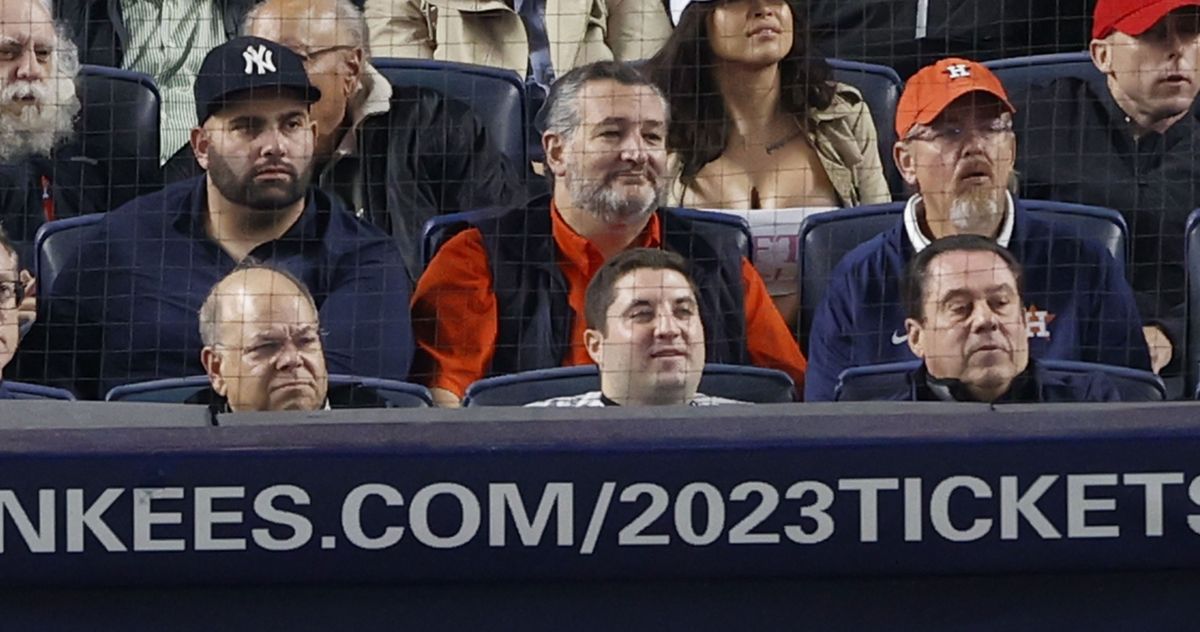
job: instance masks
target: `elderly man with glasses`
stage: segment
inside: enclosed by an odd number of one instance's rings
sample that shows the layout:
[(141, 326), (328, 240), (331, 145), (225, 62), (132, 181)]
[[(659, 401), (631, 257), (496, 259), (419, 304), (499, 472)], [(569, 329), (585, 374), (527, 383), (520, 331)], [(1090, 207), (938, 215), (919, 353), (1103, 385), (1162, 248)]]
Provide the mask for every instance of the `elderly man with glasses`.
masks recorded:
[(1011, 252), (1026, 271), (1026, 332), (1032, 357), (1086, 361), (1149, 369), (1151, 365), (1134, 298), (1117, 262), (1100, 243), (1078, 238), (1072, 227), (1031, 217), (1010, 191), (1017, 146), (1011, 123), (1014, 109), (998, 79), (984, 66), (966, 59), (948, 58), (920, 70), (908, 83), (898, 105), (894, 156), (898, 169), (914, 192), (896, 226), (853, 249), (835, 268), (825, 297), (815, 313), (810, 337), (805, 399), (812, 401), (832, 401), (840, 372), (850, 367), (915, 359), (908, 343), (899, 279), (910, 259), (938, 238), (971, 233), (992, 239)]

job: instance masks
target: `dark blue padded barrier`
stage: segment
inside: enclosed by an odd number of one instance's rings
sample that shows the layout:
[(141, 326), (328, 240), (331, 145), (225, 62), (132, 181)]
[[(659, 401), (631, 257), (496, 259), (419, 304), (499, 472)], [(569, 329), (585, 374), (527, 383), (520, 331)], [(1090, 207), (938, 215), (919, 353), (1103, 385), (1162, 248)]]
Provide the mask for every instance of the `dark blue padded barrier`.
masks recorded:
[(861, 92), (870, 111), (876, 130), (881, 161), (892, 194), (898, 199), (904, 195), (904, 184), (894, 164), (893, 149), (896, 140), (895, 125), (895, 113), (899, 98), (903, 90), (903, 82), (894, 69), (882, 65), (830, 58), (828, 62), (833, 69), (833, 77), (836, 81), (853, 86)]
[[(422, 250), (423, 259), (426, 266), (440, 247), (453, 236), (483, 220), (493, 218), (511, 210), (502, 208), (487, 208), (437, 216), (427, 221), (423, 229)], [(753, 261), (753, 242), (748, 223), (744, 218), (730, 214), (682, 208), (675, 208), (680, 215), (694, 221), (705, 222), (741, 231), (738, 242), (748, 260)]]
[(525, 124), (528, 116), (524, 82), (516, 73), (509, 70), (471, 64), (419, 59), (374, 58), (371, 63), (394, 85), (420, 86), (438, 91), (472, 107), (475, 114), (485, 126), (501, 152), (512, 160), (514, 165), (525, 165), (530, 162), (526, 149)]
[[(487, 378), (477, 381), (468, 387), (463, 406), (522, 406), (529, 403), (556, 397), (570, 396), (600, 389), (599, 369), (594, 365), (543, 369)], [(786, 373), (773, 369), (713, 363), (706, 365), (698, 391), (708, 395), (756, 403), (781, 403), (794, 401), (795, 383)]]
[[(144, 585), (404, 581), (647, 580), (1076, 573), (1200, 568), (1200, 467), (1194, 459), (1200, 444), (1197, 404), (1005, 406), (884, 403), (650, 410), (412, 409), (310, 413), (300, 425), (296, 415), (257, 415), (257, 424), (216, 427), (0, 430), (0, 461), (7, 473), (0, 492), (5, 513), (3, 585)], [(63, 508), (72, 496), (91, 518), (69, 512), (51, 523), (43, 507)], [(146, 407), (169, 423), (177, 406)], [(27, 417), (29, 409), (0, 407), (0, 416)], [(96, 415), (115, 404), (92, 403)]]
[[(860, 244), (895, 226), (903, 213), (905, 201), (886, 204), (864, 206), (811, 215), (804, 220), (799, 229), (797, 261), (801, 300), (798, 318), (798, 327), (802, 349), (806, 349), (814, 312), (822, 300), (833, 271), (844, 256)], [(1105, 245), (1123, 267), (1127, 259), (1128, 228), (1122, 216), (1115, 210), (1100, 207), (1040, 200), (1021, 199), (1021, 203), (1030, 214), (1044, 220), (1066, 225), (1078, 236), (1093, 239)]]
[[(903, 390), (907, 384), (906, 376), (919, 366), (920, 360), (855, 367), (844, 370), (840, 376), (835, 395), (836, 401), (870, 401)], [(1039, 360), (1039, 366), (1055, 374), (1082, 374), (1097, 372), (1106, 374), (1120, 392), (1122, 401), (1135, 402), (1161, 401), (1166, 399), (1166, 387), (1162, 379), (1150, 372), (1129, 368), (1078, 361), (1056, 360)]]
[[(105, 401), (186, 404), (209, 388), (210, 382), (207, 376), (190, 376), (182, 378), (171, 378), (142, 382), (115, 387), (106, 394)], [(354, 387), (372, 392), (392, 407), (420, 407), (432, 405), (432, 397), (426, 387), (415, 384), (379, 378), (368, 378), (345, 375), (332, 374), (328, 376), (329, 387)]]

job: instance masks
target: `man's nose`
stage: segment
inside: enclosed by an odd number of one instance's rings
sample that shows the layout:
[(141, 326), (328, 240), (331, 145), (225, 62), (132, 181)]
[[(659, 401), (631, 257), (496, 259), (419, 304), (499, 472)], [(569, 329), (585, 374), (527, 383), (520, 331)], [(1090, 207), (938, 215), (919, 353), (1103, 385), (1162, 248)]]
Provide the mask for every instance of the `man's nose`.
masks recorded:
[(630, 134), (623, 143), (621, 149), (621, 157), (622, 161), (629, 162), (636, 164), (642, 164), (647, 161), (647, 156), (645, 143), (640, 134)]
[(287, 155), (286, 145), (283, 132), (277, 128), (272, 128), (263, 133), (261, 140), (261, 151), (262, 155), (275, 156)]
[(972, 320), (971, 324), (973, 332), (987, 332), (994, 331), (1000, 327), (1000, 319), (998, 314), (988, 305), (985, 303), (977, 306), (972, 315)]
[(282, 346), (276, 358), (276, 368), (280, 370), (293, 370), (299, 367), (302, 363), (301, 354), (299, 349), (296, 344), (291, 341), (287, 341)]
[(20, 59), (16, 70), (18, 79), (30, 81), (37, 81), (45, 78), (46, 74), (41, 63), (38, 62), (37, 56), (31, 49), (24, 50)]

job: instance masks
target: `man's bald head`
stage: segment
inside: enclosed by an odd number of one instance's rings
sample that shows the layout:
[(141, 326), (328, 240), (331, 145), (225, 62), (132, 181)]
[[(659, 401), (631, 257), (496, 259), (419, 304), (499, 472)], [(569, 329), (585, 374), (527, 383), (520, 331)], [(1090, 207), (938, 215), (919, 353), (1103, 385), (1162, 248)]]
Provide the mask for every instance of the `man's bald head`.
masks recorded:
[(247, 15), (243, 25), (243, 34), (264, 38), (286, 46), (305, 59), (305, 67), (311, 81), (321, 92), (321, 99), (311, 107), (311, 116), (318, 126), (316, 154), (320, 159), (331, 155), (345, 128), (353, 117), (352, 109), (364, 90), (364, 67), (370, 58), (367, 23), (361, 11), (349, 0), (266, 0), (255, 6)]
[(315, 410), (324, 404), (327, 388), (327, 374), (315, 302), (303, 283), (287, 272), (260, 265), (251, 265), (236, 269), (213, 287), (200, 310), (200, 331), (204, 346), (200, 357), (215, 392), (227, 399), (232, 411), (277, 410)]

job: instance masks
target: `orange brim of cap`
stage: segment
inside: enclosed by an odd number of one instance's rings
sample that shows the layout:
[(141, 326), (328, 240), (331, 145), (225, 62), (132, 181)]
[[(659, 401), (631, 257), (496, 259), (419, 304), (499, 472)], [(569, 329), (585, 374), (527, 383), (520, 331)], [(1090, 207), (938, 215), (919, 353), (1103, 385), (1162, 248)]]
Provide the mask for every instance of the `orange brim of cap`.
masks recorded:
[(1133, 36), (1140, 36), (1159, 22), (1162, 18), (1175, 9), (1191, 6), (1200, 6), (1200, 0), (1158, 0), (1136, 9), (1127, 15), (1115, 21), (1109, 30), (1098, 37), (1106, 37), (1114, 30)]

